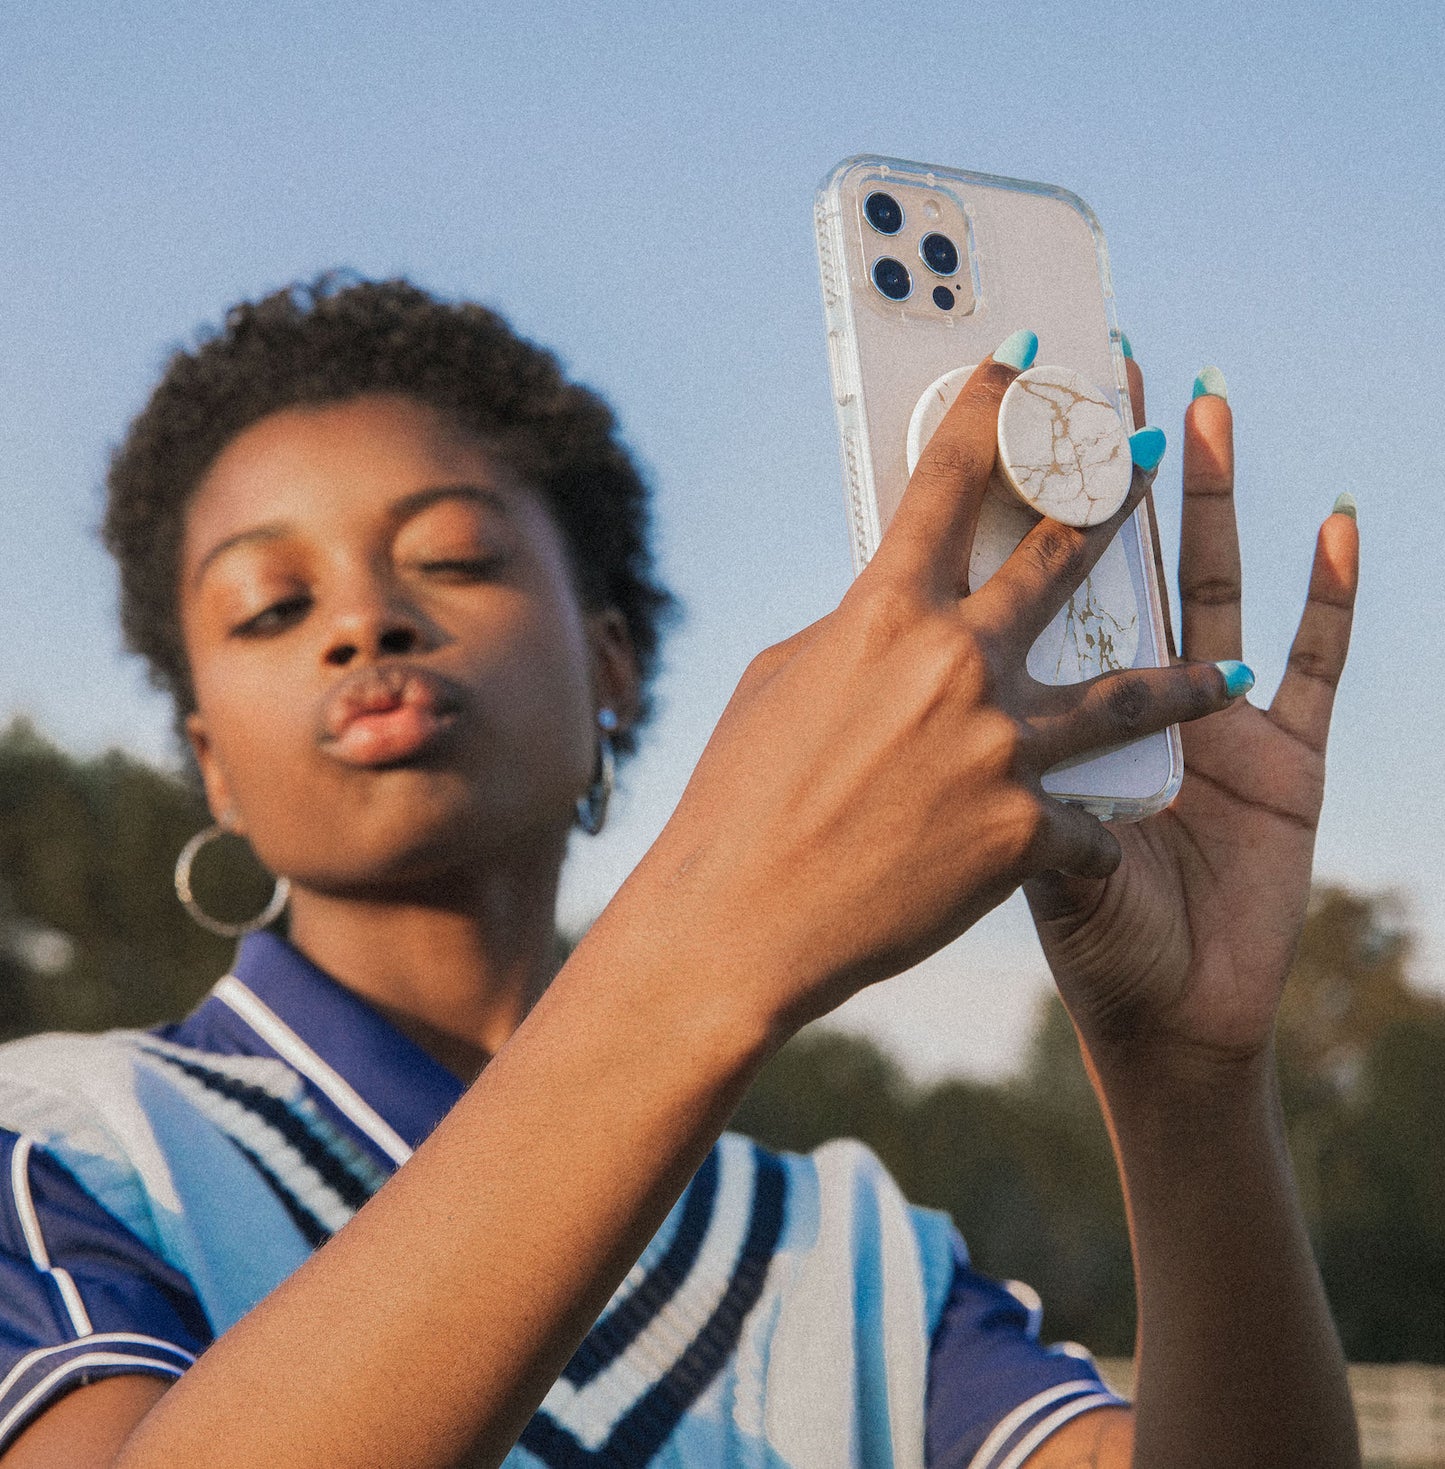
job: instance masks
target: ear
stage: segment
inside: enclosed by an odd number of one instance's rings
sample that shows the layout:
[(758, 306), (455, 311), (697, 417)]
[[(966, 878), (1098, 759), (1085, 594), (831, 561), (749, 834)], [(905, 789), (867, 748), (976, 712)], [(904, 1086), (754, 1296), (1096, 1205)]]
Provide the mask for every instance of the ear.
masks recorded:
[(201, 774), (208, 806), (215, 821), (228, 832), (244, 835), (244, 829), (237, 815), (227, 780), (216, 756), (202, 716), (197, 712), (186, 717), (185, 730)]
[(641, 699), (641, 674), (625, 619), (615, 608), (588, 615), (586, 624), (592, 667), (592, 688), (596, 708), (609, 707), (615, 712), (621, 729), (629, 729), (639, 716)]

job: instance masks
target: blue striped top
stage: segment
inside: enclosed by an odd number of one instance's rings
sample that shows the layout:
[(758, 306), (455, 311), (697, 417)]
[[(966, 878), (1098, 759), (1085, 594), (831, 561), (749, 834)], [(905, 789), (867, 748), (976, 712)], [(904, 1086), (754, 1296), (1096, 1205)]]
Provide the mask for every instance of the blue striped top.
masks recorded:
[[(232, 970), (185, 1021), (153, 1031), (35, 1037), (0, 1048), (0, 1451), (57, 1396), (86, 1381), (132, 1371), (175, 1377), (355, 1213), (459, 1099), (462, 1084), (375, 1010), (270, 933), (245, 940)], [(970, 1268), (962, 1243), (946, 1217), (908, 1205), (874, 1156), (856, 1142), (833, 1142), (806, 1157), (773, 1154), (731, 1133), (720, 1140), (551, 1390), (507, 1461), (509, 1469), (579, 1465), (938, 1466), (1014, 1469), (1052, 1432), (1083, 1412), (1117, 1403), (1080, 1349), (1039, 1343), (1037, 1298), (1024, 1286), (993, 1283)]]

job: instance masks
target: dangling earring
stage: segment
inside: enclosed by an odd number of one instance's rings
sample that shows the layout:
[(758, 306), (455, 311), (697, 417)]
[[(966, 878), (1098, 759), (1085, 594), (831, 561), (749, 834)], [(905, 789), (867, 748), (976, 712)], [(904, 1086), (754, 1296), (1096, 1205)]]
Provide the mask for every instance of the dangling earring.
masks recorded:
[(578, 825), (590, 835), (598, 835), (604, 827), (615, 780), (615, 756), (611, 736), (618, 727), (617, 714), (610, 708), (604, 707), (597, 713), (597, 724), (599, 729), (597, 773), (585, 796), (578, 799), (576, 806)]
[(237, 938), (267, 926), (282, 912), (289, 898), (289, 880), (283, 876), (277, 877), (273, 894), (264, 909), (252, 919), (238, 923), (229, 923), (215, 918), (204, 912), (194, 898), (191, 887), (191, 871), (194, 860), (202, 848), (216, 838), (229, 834), (222, 824), (213, 824), (194, 835), (183, 847), (177, 859), (174, 878), (177, 897), (193, 920), (210, 931), (225, 937)]

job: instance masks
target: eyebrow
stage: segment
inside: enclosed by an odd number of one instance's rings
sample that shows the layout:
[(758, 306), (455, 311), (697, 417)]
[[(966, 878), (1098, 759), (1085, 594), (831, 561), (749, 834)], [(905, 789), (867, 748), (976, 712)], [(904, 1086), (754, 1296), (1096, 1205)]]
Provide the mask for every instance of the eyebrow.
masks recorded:
[[(510, 519), (512, 510), (504, 495), (490, 486), (463, 484), (440, 486), (419, 490), (402, 497), (390, 509), (390, 518), (398, 526), (435, 504), (451, 500), (458, 500), (483, 505)], [(246, 529), (222, 540), (208, 550), (198, 563), (192, 578), (192, 586), (198, 585), (205, 572), (220, 556), (242, 545), (268, 542), (285, 538), (295, 528), (291, 521), (274, 521)]]

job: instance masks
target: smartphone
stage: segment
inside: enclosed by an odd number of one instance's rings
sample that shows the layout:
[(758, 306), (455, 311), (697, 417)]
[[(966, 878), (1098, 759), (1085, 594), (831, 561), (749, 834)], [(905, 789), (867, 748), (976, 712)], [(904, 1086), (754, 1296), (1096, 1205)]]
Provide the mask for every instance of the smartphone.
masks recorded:
[[(855, 575), (869, 562), (896, 508), (918, 456), (970, 370), (1013, 331), (1029, 327), (1040, 337), (1038, 361), (1081, 372), (1119, 410), (1127, 433), (1135, 429), (1103, 235), (1093, 211), (1076, 195), (1055, 186), (873, 156), (856, 156), (837, 165), (815, 196), (815, 218), (831, 377), (840, 433)], [(1161, 587), (1156, 574), (1148, 506), (1141, 505), (1028, 653), (1027, 670), (1042, 682), (1065, 685), (1120, 668), (1166, 666), (1169, 661)], [(1184, 775), (1178, 727), (1171, 729), (1060, 764), (1043, 778), (1046, 791), (1106, 819), (1139, 820), (1170, 803)], [(1037, 518), (1003, 488), (990, 487), (981, 511), (968, 577), (973, 588), (998, 569)]]

